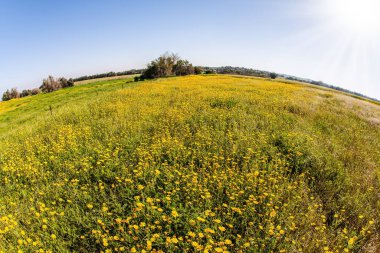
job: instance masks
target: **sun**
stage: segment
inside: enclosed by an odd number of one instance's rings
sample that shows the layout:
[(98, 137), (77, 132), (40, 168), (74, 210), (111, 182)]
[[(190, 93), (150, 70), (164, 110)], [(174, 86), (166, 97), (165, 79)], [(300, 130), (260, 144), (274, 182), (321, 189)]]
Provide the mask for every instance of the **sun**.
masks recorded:
[(352, 33), (358, 35), (369, 36), (377, 34), (380, 32), (380, 0), (327, 0), (325, 3), (325, 7), (328, 13), (329, 19), (334, 25), (340, 29), (342, 29), (346, 32)]

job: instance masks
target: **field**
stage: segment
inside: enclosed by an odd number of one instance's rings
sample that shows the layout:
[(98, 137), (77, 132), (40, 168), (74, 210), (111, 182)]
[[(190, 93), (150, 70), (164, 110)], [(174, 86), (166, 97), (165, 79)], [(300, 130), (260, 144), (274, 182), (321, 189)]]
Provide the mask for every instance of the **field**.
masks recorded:
[(303, 85), (253, 78), (217, 75), (204, 76), (200, 75), (134, 82), (130, 79), (103, 80), (45, 94), (0, 103), (0, 252), (379, 252), (380, 246), (380, 106), (335, 92)]
[(92, 79), (80, 81), (75, 82), (75, 85), (81, 85), (90, 83), (103, 81), (116, 80), (132, 78), (136, 76), (140, 76), (138, 74), (134, 74), (132, 75), (127, 75), (115, 76), (99, 78), (96, 79)]

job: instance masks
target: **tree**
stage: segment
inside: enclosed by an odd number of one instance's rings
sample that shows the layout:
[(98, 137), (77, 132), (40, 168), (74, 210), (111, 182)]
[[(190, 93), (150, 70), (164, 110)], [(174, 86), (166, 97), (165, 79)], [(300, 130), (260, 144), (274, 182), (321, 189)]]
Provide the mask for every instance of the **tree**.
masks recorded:
[(49, 76), (48, 78), (43, 80), (43, 84), (40, 87), (40, 88), (42, 91), (47, 93), (52, 92), (58, 90), (62, 88), (61, 82), (53, 77), (54, 76)]
[(71, 77), (68, 81), (68, 86), (66, 87), (73, 87), (75, 83), (73, 79)]
[(147, 68), (141, 76), (140, 80), (148, 79), (152, 79), (160, 77), (158, 64), (155, 63), (157, 62), (152, 61), (148, 66)]
[(216, 74), (216, 71), (212, 69), (209, 69), (205, 71), (205, 74)]
[(178, 60), (174, 66), (173, 67), (173, 73), (177, 76), (182, 76), (187, 75), (194, 74), (194, 67), (186, 60)]
[(20, 97), (24, 97), (32, 95), (31, 90), (27, 89), (29, 90), (24, 90), (20, 93)]
[(182, 60), (177, 54), (173, 54), (165, 53), (158, 58), (149, 63), (146, 70), (141, 74), (140, 80), (148, 79), (152, 79), (162, 77), (166, 77), (175, 75), (180, 76), (185, 75), (194, 74), (195, 70), (191, 63), (186, 60)]
[(276, 73), (272, 72), (269, 74), (271, 79), (273, 79), (277, 78), (278, 75)]
[(41, 91), (39, 88), (35, 88), (31, 90), (31, 95), (36, 95), (42, 92)]
[(11, 90), (8, 90), (3, 93), (2, 99), (3, 101), (7, 101), (15, 98), (20, 98), (20, 94), (17, 90), (16, 88), (12, 88)]
[(74, 80), (72, 79), (67, 79), (63, 77), (57, 79), (52, 76), (49, 76), (49, 77), (43, 80), (43, 84), (40, 86), (40, 90), (47, 93), (55, 91), (60, 89), (74, 86)]
[(18, 98), (20, 97), (20, 94), (16, 88), (12, 88), (10, 92), (11, 99)]
[(74, 82), (73, 79), (71, 79), (67, 80), (66, 78), (62, 77), (57, 80), (59, 81), (62, 88), (65, 88), (74, 86)]
[(2, 100), (3, 101), (7, 101), (11, 99), (10, 96), (10, 92), (11, 91), (7, 90), (3, 93)]
[(195, 66), (194, 69), (194, 74), (199, 75), (197, 74), (202, 74), (203, 72), (203, 68), (199, 67), (200, 66)]

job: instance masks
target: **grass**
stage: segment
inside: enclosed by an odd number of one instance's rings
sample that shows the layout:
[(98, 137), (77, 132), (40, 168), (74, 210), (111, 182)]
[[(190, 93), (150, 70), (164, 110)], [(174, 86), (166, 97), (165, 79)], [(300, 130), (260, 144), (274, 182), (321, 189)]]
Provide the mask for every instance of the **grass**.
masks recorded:
[[(380, 211), (380, 127), (370, 119), (378, 115), (379, 107), (353, 98), (343, 99), (341, 95), (327, 90), (312, 89), (308, 86), (259, 79), (217, 75), (172, 78), (126, 84), (128, 80), (115, 80), (92, 83), (57, 92), (0, 104), (1, 139), (0, 144), (0, 251), (13, 252), (257, 252), (377, 252)], [(54, 109), (51, 115), (49, 110), (51, 104)]]
[(43, 117), (50, 113), (50, 108), (54, 113), (59, 107), (64, 107), (69, 109), (69, 105), (74, 105), (84, 104), (91, 100), (96, 98), (100, 95), (104, 95), (105, 92), (111, 92), (115, 90), (129, 87), (135, 85), (132, 81), (133, 78), (127, 76), (127, 78), (122, 78), (102, 80), (97, 79), (90, 83), (77, 83), (77, 85), (73, 87), (60, 90), (53, 93), (41, 94), (35, 96), (18, 99), (14, 99), (9, 101), (0, 103), (0, 137), (12, 131), (17, 131), (19, 126), (23, 126), (28, 122), (32, 121), (37, 118)]
[(116, 80), (124, 79), (133, 78), (136, 76), (139, 76), (139, 74), (135, 74), (131, 75), (126, 75), (116, 76), (106, 77), (94, 79), (92, 79), (80, 81), (75, 82), (75, 85), (81, 85), (91, 83), (103, 81)]

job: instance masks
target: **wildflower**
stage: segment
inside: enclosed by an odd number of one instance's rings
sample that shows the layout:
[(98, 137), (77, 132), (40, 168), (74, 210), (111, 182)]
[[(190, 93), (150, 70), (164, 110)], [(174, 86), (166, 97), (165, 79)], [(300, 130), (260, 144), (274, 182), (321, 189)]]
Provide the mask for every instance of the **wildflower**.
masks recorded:
[(227, 239), (223, 242), (227, 245), (231, 245), (232, 243), (232, 241), (228, 239)]
[(223, 232), (226, 231), (226, 228), (222, 226), (219, 226), (218, 229)]
[(207, 228), (203, 230), (207, 233), (214, 234), (215, 232), (213, 229)]
[(351, 237), (348, 242), (348, 245), (352, 246), (355, 242), (356, 238), (357, 237)]
[(179, 215), (177, 211), (176, 210), (172, 210), (172, 212), (171, 213), (174, 218), (178, 217)]

